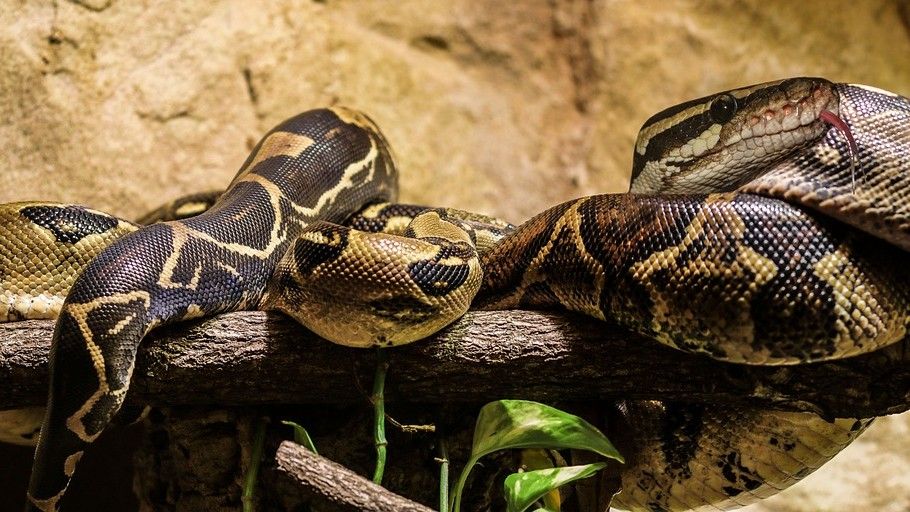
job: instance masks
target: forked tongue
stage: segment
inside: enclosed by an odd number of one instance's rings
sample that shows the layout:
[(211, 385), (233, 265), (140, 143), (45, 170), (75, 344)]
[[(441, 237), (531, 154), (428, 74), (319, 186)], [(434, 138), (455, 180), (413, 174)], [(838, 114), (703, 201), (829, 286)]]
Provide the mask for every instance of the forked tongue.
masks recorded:
[(855, 193), (855, 173), (858, 166), (858, 148), (850, 128), (841, 118), (832, 112), (824, 110), (819, 113), (819, 119), (831, 126), (844, 136), (848, 144), (848, 150), (850, 154), (851, 164), (851, 182), (852, 192)]

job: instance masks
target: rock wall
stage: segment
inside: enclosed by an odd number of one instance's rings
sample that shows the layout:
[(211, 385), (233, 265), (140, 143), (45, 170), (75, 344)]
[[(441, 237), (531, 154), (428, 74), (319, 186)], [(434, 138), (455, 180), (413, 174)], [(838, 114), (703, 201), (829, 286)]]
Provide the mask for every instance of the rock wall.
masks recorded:
[(621, 191), (627, 186), (633, 138), (644, 119), (664, 106), (720, 89), (792, 75), (822, 75), (836, 80), (864, 82), (910, 94), (910, 67), (903, 65), (910, 49), (906, 20), (895, 1), (781, 3), (772, 9), (759, 2), (568, 1), (416, 0), (393, 2), (308, 1), (130, 2), (118, 0), (0, 1), (0, 148), (6, 187), (0, 187), (0, 201), (34, 198), (76, 201), (132, 217), (163, 200), (186, 192), (225, 186), (259, 136), (279, 120), (307, 108), (339, 102), (365, 109), (381, 124), (396, 150), (402, 169), (403, 199), (478, 209), (519, 221), (556, 202), (592, 192)]
[[(485, 211), (518, 222), (556, 202), (585, 194), (623, 190), (627, 185), (634, 136), (644, 119), (664, 106), (725, 88), (792, 75), (822, 75), (838, 81), (862, 82), (910, 95), (910, 3), (901, 0), (769, 2), (623, 0), (502, 2), (497, 0), (307, 1), (129, 2), (122, 0), (0, 1), (0, 167), (3, 179), (0, 201), (39, 199), (78, 202), (132, 218), (162, 201), (192, 191), (224, 187), (261, 134), (279, 120), (309, 107), (341, 103), (367, 110), (383, 128), (396, 150), (402, 173), (402, 200)], [(910, 490), (910, 468), (910, 450), (886, 433), (908, 428), (906, 416), (867, 433), (856, 453), (872, 453), (881, 463), (865, 469), (835, 461), (822, 476), (754, 510), (817, 510), (820, 506), (807, 496), (825, 496), (847, 479), (864, 481), (851, 496), (857, 509), (892, 510), (873, 502), (872, 482), (889, 482), (898, 511), (907, 509)]]

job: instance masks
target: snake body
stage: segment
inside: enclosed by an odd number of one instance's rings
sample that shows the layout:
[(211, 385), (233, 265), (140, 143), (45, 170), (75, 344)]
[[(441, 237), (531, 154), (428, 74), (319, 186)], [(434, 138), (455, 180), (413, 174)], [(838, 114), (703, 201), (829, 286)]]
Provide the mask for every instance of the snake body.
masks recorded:
[[(422, 337), (446, 322), (432, 318), (437, 310), (454, 319), (479, 286), (477, 307), (564, 308), (615, 321), (672, 346), (725, 360), (756, 364), (784, 364), (842, 357), (875, 349), (903, 338), (908, 324), (907, 201), (901, 186), (908, 172), (910, 100), (889, 93), (813, 79), (797, 79), (740, 89), (690, 102), (661, 113), (647, 122), (637, 144), (632, 192), (681, 192), (678, 196), (613, 195), (584, 198), (553, 207), (514, 230), (506, 224), (477, 254), (469, 222), (433, 209), (394, 223), (408, 238), (373, 237), (333, 225), (369, 203), (394, 199), (396, 175), (384, 138), (365, 116), (349, 110), (315, 111), (288, 120), (265, 136), (212, 209), (196, 218), (147, 226), (120, 239), (90, 262), (67, 296), (54, 333), (50, 400), (28, 493), (32, 505), (43, 510), (55, 510), (85, 446), (96, 438), (123, 401), (139, 341), (152, 328), (170, 322), (244, 308), (278, 308), (334, 341), (359, 345), (399, 344)], [(813, 415), (670, 403), (631, 403), (618, 406), (617, 416), (632, 427), (618, 505), (635, 510), (679, 510), (740, 505), (784, 488), (825, 462), (863, 430), (869, 419), (824, 420)], [(838, 114), (856, 137), (856, 150), (818, 119), (823, 110)], [(313, 317), (375, 322), (380, 327), (353, 331), (309, 324)], [(385, 279), (394, 285), (367, 287), (361, 313), (341, 305), (364, 284)], [(390, 210), (368, 208), (355, 223), (361, 228)], [(313, 304), (328, 293), (332, 307)], [(460, 293), (456, 306), (440, 306)], [(391, 246), (392, 257), (378, 253)]]
[(0, 209), (0, 300), (0, 321), (12, 321), (26, 319), (57, 318), (66, 295), (78, 274), (93, 258), (117, 239), (137, 229), (137, 225), (85, 207), (42, 202), (24, 202), (3, 205)]
[[(882, 241), (815, 219), (811, 214), (782, 202), (744, 194), (735, 196), (675, 197), (594, 196), (561, 205), (524, 224), (484, 258), (485, 281), (475, 305), (480, 308), (569, 309), (620, 323), (671, 346), (728, 361), (757, 364), (784, 364), (833, 358), (873, 350), (901, 339), (906, 331), (910, 299), (910, 269), (907, 253)], [(613, 506), (630, 510), (661, 511), (729, 509), (775, 494), (828, 461), (868, 426), (870, 419), (825, 420), (813, 414), (766, 411), (759, 408), (650, 402), (621, 403), (610, 431), (628, 432), (620, 453), (627, 454), (622, 474), (622, 489)], [(508, 261), (519, 261), (520, 273)]]
[[(134, 223), (79, 205), (48, 202), (27, 202), (0, 204), (0, 323), (29, 319), (55, 319), (59, 314), (66, 296), (78, 276), (91, 260), (119, 238), (138, 229), (140, 225), (195, 216), (211, 207), (220, 195), (220, 191), (190, 194), (169, 202), (147, 213)], [(38, 432), (45, 413), (44, 406), (0, 411), (0, 442), (30, 446), (37, 442)]]
[[(647, 122), (638, 139), (632, 190), (640, 192), (686, 191), (679, 196), (609, 195), (572, 200), (538, 215), (503, 240), (484, 258), (485, 282), (474, 305), (483, 308), (564, 308), (616, 321), (671, 346), (724, 360), (752, 364), (789, 364), (843, 357), (877, 349), (904, 338), (910, 319), (910, 265), (905, 181), (910, 177), (910, 100), (893, 94), (819, 80), (802, 80), (758, 85), (701, 99), (662, 112)], [(730, 509), (772, 495), (819, 467), (859, 435), (872, 420), (853, 418), (826, 420), (809, 413), (770, 412), (754, 408), (649, 402), (621, 403), (615, 417), (630, 435), (623, 452), (628, 454), (615, 507), (646, 511)], [(814, 109), (836, 109), (856, 137), (855, 149), (833, 129), (818, 140), (813, 124), (790, 126), (807, 136), (781, 134), (785, 124), (772, 118), (781, 117), (790, 105), (795, 112)], [(729, 125), (711, 118), (711, 105), (724, 97), (736, 97), (742, 121)], [(789, 137), (785, 148), (804, 148), (793, 157), (781, 158), (762, 146)], [(761, 123), (773, 124), (758, 133), (743, 137), (743, 129)], [(732, 167), (745, 167), (748, 177), (722, 175)], [(748, 169), (752, 161), (764, 173), (757, 179)], [(739, 192), (698, 195), (702, 191), (735, 189)], [(831, 218), (854, 217), (848, 226)], [(709, 143), (696, 149), (698, 138), (709, 138)], [(773, 140), (748, 141), (752, 135)], [(749, 108), (756, 94), (758, 107)]]
[(38, 444), (29, 489), (29, 501), (39, 510), (56, 510), (86, 445), (95, 440), (123, 402), (140, 340), (152, 328), (174, 321), (259, 306), (272, 273), (290, 243), (314, 220), (342, 221), (351, 213), (352, 205), (395, 198), (397, 177), (386, 143), (371, 121), (357, 111), (338, 109), (310, 111), (281, 123), (261, 140), (220, 199), (205, 213), (185, 220), (153, 224), (119, 239), (90, 262), (71, 288), (56, 324), (50, 356), (51, 382), (47, 412)]

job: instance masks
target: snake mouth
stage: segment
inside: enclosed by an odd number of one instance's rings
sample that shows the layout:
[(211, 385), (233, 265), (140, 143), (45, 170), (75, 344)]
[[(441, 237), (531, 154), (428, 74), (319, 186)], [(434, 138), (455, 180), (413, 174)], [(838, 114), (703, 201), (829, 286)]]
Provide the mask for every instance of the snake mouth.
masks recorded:
[[(838, 96), (827, 83), (819, 83), (807, 89), (796, 87), (791, 90), (780, 90), (761, 106), (742, 113), (738, 123), (738, 129), (732, 129), (722, 145), (728, 147), (740, 145), (757, 156), (775, 154), (792, 149), (812, 140), (819, 138), (825, 133), (827, 123), (849, 130), (846, 125), (835, 113), (839, 111)], [(837, 119), (841, 123), (835, 124), (831, 119)]]

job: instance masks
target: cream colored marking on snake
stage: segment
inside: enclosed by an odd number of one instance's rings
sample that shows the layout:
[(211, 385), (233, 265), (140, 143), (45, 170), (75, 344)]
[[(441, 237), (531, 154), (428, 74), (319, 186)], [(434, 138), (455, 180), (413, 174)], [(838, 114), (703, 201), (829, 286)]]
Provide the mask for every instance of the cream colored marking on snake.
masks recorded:
[(259, 150), (251, 162), (240, 171), (239, 176), (241, 176), (256, 168), (257, 165), (266, 159), (278, 156), (297, 157), (301, 154), (315, 142), (312, 139), (300, 134), (279, 131), (268, 136), (262, 143)]
[(825, 281), (834, 291), (837, 318), (835, 327), (839, 335), (837, 342), (840, 351), (847, 356), (868, 351), (870, 346), (876, 347), (885, 346), (902, 339), (906, 336), (908, 319), (906, 314), (895, 313), (900, 311), (899, 305), (891, 303), (880, 304), (876, 298), (886, 296), (878, 284), (864, 278), (859, 268), (852, 264), (849, 255), (844, 253), (844, 247), (837, 250), (823, 257), (815, 266), (814, 273)]
[[(638, 137), (636, 144), (635, 149), (639, 154), (644, 155), (650, 141), (654, 136), (667, 130), (694, 116), (702, 114), (710, 109), (710, 103), (699, 103), (670, 117), (663, 118), (658, 121), (643, 128)], [(768, 84), (761, 84), (754, 87), (738, 89), (729, 93), (738, 99), (743, 98), (762, 88), (766, 87)]]
[[(136, 301), (143, 301), (147, 306), (149, 301), (149, 293), (141, 291), (135, 291), (124, 294), (101, 297), (91, 302), (80, 304), (68, 304), (64, 312), (76, 321), (86, 343), (88, 352), (94, 367), (99, 382), (98, 388), (78, 411), (66, 420), (66, 424), (69, 429), (86, 442), (93, 442), (100, 433), (88, 434), (82, 421), (85, 415), (89, 413), (96, 402), (102, 397), (108, 394), (118, 396), (121, 390), (111, 390), (107, 381), (106, 366), (101, 350), (94, 342), (94, 336), (88, 324), (88, 317), (90, 313), (99, 307), (110, 304), (124, 304)], [(127, 374), (131, 375), (131, 371)]]

